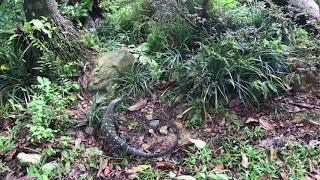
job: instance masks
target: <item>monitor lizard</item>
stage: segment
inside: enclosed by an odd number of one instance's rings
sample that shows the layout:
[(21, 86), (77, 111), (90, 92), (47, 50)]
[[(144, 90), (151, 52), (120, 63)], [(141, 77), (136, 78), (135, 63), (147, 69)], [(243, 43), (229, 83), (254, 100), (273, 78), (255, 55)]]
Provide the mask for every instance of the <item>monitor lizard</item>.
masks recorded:
[(153, 158), (162, 156), (167, 154), (173, 150), (178, 144), (178, 143), (180, 136), (177, 126), (173, 123), (171, 123), (175, 128), (176, 139), (175, 142), (170, 145), (167, 149), (162, 152), (156, 153), (147, 153), (137, 149), (131, 146), (124, 140), (118, 136), (116, 128), (116, 124), (115, 120), (114, 115), (115, 108), (118, 103), (122, 101), (122, 98), (117, 98), (119, 99), (114, 99), (108, 106), (106, 111), (103, 116), (98, 122), (98, 127), (100, 127), (100, 130), (104, 139), (106, 140), (106, 142), (112, 145), (112, 149), (117, 151), (118, 150), (122, 150), (129, 154), (140, 157), (147, 158)]

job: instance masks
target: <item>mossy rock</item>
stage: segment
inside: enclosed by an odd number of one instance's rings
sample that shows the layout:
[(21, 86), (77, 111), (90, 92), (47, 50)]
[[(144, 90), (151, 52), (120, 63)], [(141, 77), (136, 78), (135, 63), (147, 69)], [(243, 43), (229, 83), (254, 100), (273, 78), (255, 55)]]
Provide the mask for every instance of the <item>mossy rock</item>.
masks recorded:
[(129, 71), (133, 65), (135, 61), (135, 57), (126, 49), (120, 49), (98, 55), (94, 61), (94, 67), (92, 72), (90, 76), (89, 88), (88, 88), (91, 95), (97, 95), (98, 102), (103, 102), (103, 99), (109, 99), (112, 94), (112, 88), (116, 83), (118, 78), (120, 78), (124, 73)]

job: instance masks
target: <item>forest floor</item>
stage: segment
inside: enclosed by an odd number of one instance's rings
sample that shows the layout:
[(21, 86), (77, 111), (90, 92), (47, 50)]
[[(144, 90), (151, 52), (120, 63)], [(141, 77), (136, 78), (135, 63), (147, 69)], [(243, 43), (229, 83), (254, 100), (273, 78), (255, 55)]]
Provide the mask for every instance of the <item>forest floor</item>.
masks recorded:
[[(96, 135), (93, 127), (80, 127), (67, 130), (71, 139), (53, 144), (52, 142), (32, 143), (27, 140), (27, 127), (13, 128), (18, 125), (15, 121), (20, 114), (10, 114), (6, 120), (0, 122), (0, 134), (4, 134), (10, 128), (17, 132), (15, 137), (14, 148), (1, 158), (6, 165), (0, 168), (7, 168), (8, 173), (0, 175), (6, 179), (27, 179), (24, 164), (18, 163), (17, 154), (21, 152), (37, 154), (45, 151), (49, 152), (51, 148), (55, 155), (45, 158), (44, 163), (57, 162), (64, 168), (62, 178), (67, 179), (169, 179), (175, 178), (180, 179), (296, 179), (314, 180), (320, 179), (320, 90), (316, 88), (320, 84), (313, 84), (304, 86), (288, 87), (288, 92), (274, 97), (256, 107), (245, 107), (235, 99), (229, 103), (229, 109), (222, 110), (213, 117), (208, 115), (202, 125), (189, 127), (178, 115), (183, 113), (181, 104), (173, 104), (160, 101), (159, 95), (133, 100), (117, 109), (116, 115), (121, 122), (120, 132), (126, 132), (131, 145), (152, 151), (151, 145), (159, 151), (161, 144), (166, 142), (165, 138), (160, 141), (156, 140), (158, 135), (150, 129), (145, 133), (137, 130), (141, 127), (140, 123), (144, 120), (155, 118), (175, 121), (180, 130), (181, 138), (178, 147), (171, 153), (163, 157), (148, 160), (131, 156), (123, 155), (116, 157), (109, 155), (110, 146), (102, 142)], [(88, 102), (78, 95), (79, 104), (66, 111), (72, 117), (80, 122), (85, 115), (80, 109), (88, 107)], [(161, 124), (160, 131), (163, 135), (168, 133), (168, 128)], [(46, 172), (42, 167), (37, 174), (45, 174)], [(205, 142), (205, 146), (201, 147), (201, 142)], [(28, 175), (32, 171), (29, 166)], [(30, 179), (40, 179), (35, 177)]]

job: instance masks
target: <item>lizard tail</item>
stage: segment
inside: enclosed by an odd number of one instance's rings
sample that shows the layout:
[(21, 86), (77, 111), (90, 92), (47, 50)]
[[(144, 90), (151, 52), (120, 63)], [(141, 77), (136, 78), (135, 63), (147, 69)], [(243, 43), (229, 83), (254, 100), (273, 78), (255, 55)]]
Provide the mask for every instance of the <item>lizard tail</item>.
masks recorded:
[(121, 101), (122, 101), (122, 98), (119, 98), (112, 100), (110, 104), (108, 106), (104, 115), (104, 118), (114, 118), (114, 113), (116, 105)]
[(179, 133), (175, 134), (177, 135), (175, 142), (173, 143), (168, 147), (167, 147), (165, 151), (157, 153), (147, 153), (137, 149), (133, 147), (128, 144), (122, 139), (119, 137), (115, 137), (115, 139), (120, 146), (120, 148), (124, 150), (127, 153), (132, 155), (141, 157), (146, 158), (154, 158), (163, 156), (167, 154), (173, 150), (178, 144), (178, 139), (179, 141), (180, 137)]
[[(130, 146), (130, 145), (125, 142), (122, 138), (120, 138), (114, 130), (114, 125), (108, 124), (107, 128), (104, 129), (109, 139), (111, 139), (115, 142), (112, 143), (115, 144), (123, 150), (129, 154), (145, 158), (153, 158), (162, 156), (167, 154), (173, 150), (178, 144), (178, 142), (180, 138), (180, 134), (178, 129), (174, 123), (173, 125), (175, 126), (176, 132), (176, 138), (175, 142), (170, 145), (165, 151), (157, 153), (147, 153)], [(114, 121), (114, 112), (116, 104), (122, 100), (121, 98), (117, 98), (110, 103), (104, 116), (104, 119), (108, 120), (109, 119), (113, 119)]]
[(165, 151), (157, 153), (147, 153), (130, 146), (127, 147), (126, 152), (133, 155), (142, 157), (147, 158), (155, 158), (163, 156), (169, 153), (178, 145), (178, 141), (175, 142), (168, 147)]

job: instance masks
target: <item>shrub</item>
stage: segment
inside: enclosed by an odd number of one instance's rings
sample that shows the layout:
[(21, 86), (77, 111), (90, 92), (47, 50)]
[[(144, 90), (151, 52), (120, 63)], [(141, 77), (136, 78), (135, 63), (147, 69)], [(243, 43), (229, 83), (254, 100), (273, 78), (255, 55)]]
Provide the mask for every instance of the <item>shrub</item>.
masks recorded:
[[(228, 102), (229, 98), (233, 96), (237, 96), (242, 100), (246, 102), (253, 100), (257, 101), (260, 96), (264, 97), (265, 99), (270, 92), (278, 92), (278, 88), (282, 86), (282, 82), (280, 77), (281, 73), (285, 73), (286, 67), (282, 60), (284, 57), (284, 50), (275, 48), (273, 44), (269, 44), (264, 47), (259, 45), (259, 42), (253, 42), (251, 38), (246, 39), (240, 36), (230, 34), (226, 34), (217, 38), (207, 39), (201, 46), (201, 51), (195, 56), (183, 64), (184, 70), (181, 71), (180, 77), (178, 83), (185, 91), (183, 92), (195, 97), (199, 96), (207, 102), (213, 100), (215, 103), (215, 107), (218, 107), (218, 102), (221, 96)], [(257, 38), (260, 42), (266, 40)]]
[(64, 87), (59, 87), (51, 83), (48, 78), (37, 77), (37, 84), (33, 86), (34, 94), (31, 100), (27, 104), (26, 112), (31, 116), (31, 123), (27, 125), (29, 129), (29, 136), (32, 141), (39, 141), (43, 139), (50, 140), (54, 137), (53, 133), (57, 131), (56, 128), (60, 126), (60, 128), (65, 126), (66, 122), (68, 122), (68, 116), (65, 112), (65, 107), (75, 99), (71, 96), (66, 95), (68, 94), (63, 95)]

